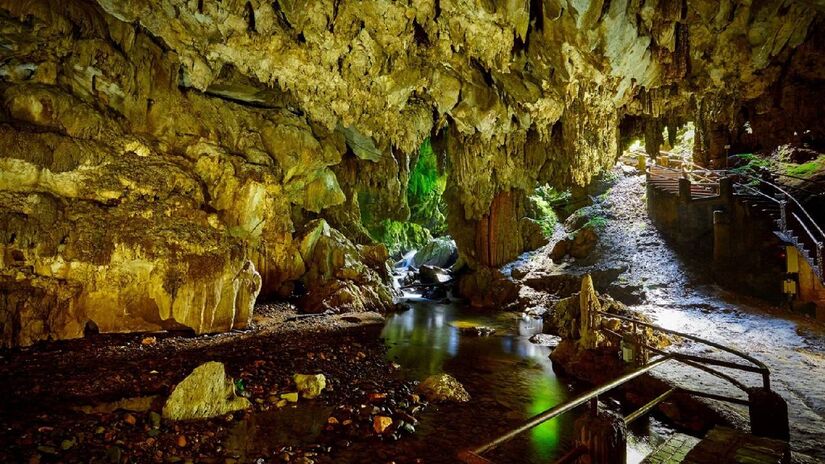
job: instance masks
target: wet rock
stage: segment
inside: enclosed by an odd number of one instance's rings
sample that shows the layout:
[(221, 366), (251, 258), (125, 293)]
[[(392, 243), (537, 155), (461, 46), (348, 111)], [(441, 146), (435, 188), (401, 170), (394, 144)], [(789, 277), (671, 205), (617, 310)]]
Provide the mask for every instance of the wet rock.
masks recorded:
[(98, 413), (110, 413), (119, 410), (138, 412), (148, 411), (155, 400), (158, 396), (147, 396), (141, 397), (125, 398), (117, 401), (97, 404), (95, 405), (85, 405), (73, 409), (89, 414)]
[(422, 382), (417, 388), (417, 392), (430, 401), (437, 402), (466, 402), (470, 401), (470, 395), (457, 379), (446, 373), (441, 373), (429, 377)]
[(322, 374), (309, 375), (301, 374), (295, 374), (293, 378), (296, 385), (302, 397), (308, 399), (312, 399), (318, 397), (326, 386), (326, 377)]
[(178, 383), (163, 408), (162, 414), (164, 418), (174, 420), (204, 419), (223, 415), (227, 413), (248, 408), (252, 404), (245, 398), (236, 396), (234, 382), (226, 375), (224, 365), (215, 361), (205, 363), (194, 369), (190, 375)]
[(491, 327), (477, 324), (469, 321), (453, 321), (449, 325), (459, 330), (462, 335), (483, 337), (484, 336), (489, 336), (495, 333), (495, 329)]
[[(371, 310), (388, 311), (394, 306), (392, 292), (382, 276), (389, 276), (386, 262), (376, 262), (376, 256), (382, 257), (386, 256), (386, 249), (379, 253), (374, 250), (364, 254), (364, 247), (359, 248), (340, 232), (332, 227), (323, 218), (308, 222), (300, 239), (300, 253), (307, 270), (301, 279), (306, 291), (298, 302), (305, 312), (316, 313), (328, 310), (335, 312), (347, 311), (362, 312)], [(375, 269), (365, 264), (372, 262)]]
[(571, 295), (579, 290), (581, 282), (581, 276), (568, 273), (555, 272), (551, 273), (541, 272), (532, 272), (522, 280), (522, 283), (533, 289), (551, 294), (557, 297), (566, 297)]
[(513, 279), (519, 280), (523, 278), (527, 275), (529, 271), (524, 268), (516, 267), (512, 269), (510, 274)]
[(549, 334), (539, 333), (540, 334), (535, 334), (529, 338), (529, 341), (534, 344), (542, 346), (546, 346), (551, 348), (555, 348), (561, 342), (561, 337)]
[(428, 265), (442, 268), (446, 268), (455, 263), (458, 258), (458, 253), (455, 241), (448, 238), (436, 238), (429, 242), (414, 255), (413, 264), (417, 267)]
[(436, 301), (446, 299), (449, 303), (448, 297), (447, 287), (440, 285), (438, 286), (425, 287), (422, 293), (422, 297), (428, 299)]
[(451, 281), (452, 277), (449, 272), (442, 268), (436, 266), (426, 265), (422, 265), (418, 272), (418, 278), (421, 283), (426, 284), (442, 284)]
[(495, 307), (500, 308), (517, 301), (519, 288), (514, 281), (504, 276), (498, 269), (483, 267), (464, 275), (459, 279), (459, 292), (463, 297), (467, 298), (472, 306), (479, 307)]

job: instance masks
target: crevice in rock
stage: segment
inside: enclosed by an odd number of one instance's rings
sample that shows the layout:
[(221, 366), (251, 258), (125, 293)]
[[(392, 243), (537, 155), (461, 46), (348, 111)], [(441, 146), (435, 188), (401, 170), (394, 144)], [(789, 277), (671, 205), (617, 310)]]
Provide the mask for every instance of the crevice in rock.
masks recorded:
[(279, 0), (274, 0), (271, 4), (276, 18), (279, 25), (286, 31), (292, 31), (293, 27), (287, 18), (285, 13), (282, 8)]
[[(536, 31), (541, 33), (544, 29), (544, 2), (541, 0), (530, 0), (530, 12), (530, 27)], [(528, 32), (528, 38), (529, 36), (529, 30)]]
[(244, 8), (244, 17), (247, 23), (247, 31), (252, 33), (257, 32), (255, 18), (255, 13), (251, 3), (247, 2)]
[(420, 26), (416, 20), (413, 21), (414, 38), (415, 42), (420, 46), (425, 47), (430, 47), (430, 41), (427, 32)]

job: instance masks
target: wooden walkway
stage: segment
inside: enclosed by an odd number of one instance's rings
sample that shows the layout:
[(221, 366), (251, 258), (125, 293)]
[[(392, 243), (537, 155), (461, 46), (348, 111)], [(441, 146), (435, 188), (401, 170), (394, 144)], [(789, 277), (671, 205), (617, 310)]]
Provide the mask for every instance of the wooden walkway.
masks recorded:
[(709, 432), (705, 438), (701, 440), (684, 434), (675, 434), (641, 462), (645, 464), (721, 464), (726, 463), (735, 464), (790, 464), (790, 451), (788, 443), (780, 440), (759, 437), (726, 427), (716, 427)]

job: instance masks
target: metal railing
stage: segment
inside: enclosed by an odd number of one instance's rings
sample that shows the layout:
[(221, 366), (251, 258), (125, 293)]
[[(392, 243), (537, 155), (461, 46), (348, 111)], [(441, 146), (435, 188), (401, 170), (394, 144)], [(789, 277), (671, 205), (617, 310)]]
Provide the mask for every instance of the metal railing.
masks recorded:
[[(674, 176), (666, 176), (655, 172), (652, 165), (647, 171), (654, 182), (673, 181), (683, 177), (690, 180), (697, 179), (702, 182), (691, 182), (692, 185), (698, 185), (717, 195), (721, 194), (719, 184), (722, 178), (728, 177), (733, 179), (744, 178), (750, 182), (734, 182), (732, 186), (735, 190), (769, 200), (780, 208), (780, 221), (778, 225), (784, 238), (795, 246), (801, 253), (819, 279), (825, 282), (825, 232), (799, 200), (785, 188), (758, 176), (741, 171), (731, 170), (711, 170), (699, 167), (691, 161), (687, 161), (680, 169), (655, 164), (655, 169), (672, 172)], [(811, 255), (801, 251), (810, 249)], [(767, 190), (769, 194), (762, 190)]]
[[(602, 317), (617, 319), (631, 324), (631, 335), (636, 335), (638, 327), (644, 327), (700, 343), (736, 356), (748, 362), (743, 364), (701, 356), (664, 351), (643, 343), (636, 343), (640, 349), (644, 349), (657, 354), (657, 358), (607, 383), (592, 389), (576, 397), (532, 417), (505, 433), (473, 449), (460, 453), (459, 457), (464, 463), (472, 464), (493, 462), (481, 456), (526, 431), (589, 402), (593, 412), (597, 407), (598, 397), (654, 369), (669, 361), (676, 361), (714, 375), (744, 391), (748, 388), (741, 382), (728, 375), (708, 366), (709, 365), (761, 374), (762, 386), (765, 390), (770, 390), (770, 372), (767, 366), (756, 358), (735, 349), (689, 334), (668, 329), (629, 317), (598, 311)], [(677, 387), (672, 387), (625, 417), (624, 422), (628, 424), (647, 414), (656, 406), (678, 392), (694, 396), (742, 405), (750, 405), (748, 400)], [(581, 455), (582, 449), (574, 448), (555, 463), (559, 464)], [(607, 329), (601, 330), (624, 339), (623, 335)]]

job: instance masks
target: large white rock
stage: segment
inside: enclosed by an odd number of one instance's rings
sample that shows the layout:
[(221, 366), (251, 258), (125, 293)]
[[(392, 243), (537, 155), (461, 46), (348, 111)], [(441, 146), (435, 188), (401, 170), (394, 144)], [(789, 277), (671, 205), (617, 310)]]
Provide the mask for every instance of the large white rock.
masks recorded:
[(248, 408), (252, 404), (245, 398), (236, 396), (232, 379), (226, 376), (224, 364), (212, 361), (203, 364), (194, 369), (191, 374), (184, 379), (176, 386), (163, 408), (162, 414), (164, 418), (172, 420), (182, 420), (203, 419), (223, 415), (227, 413)]

